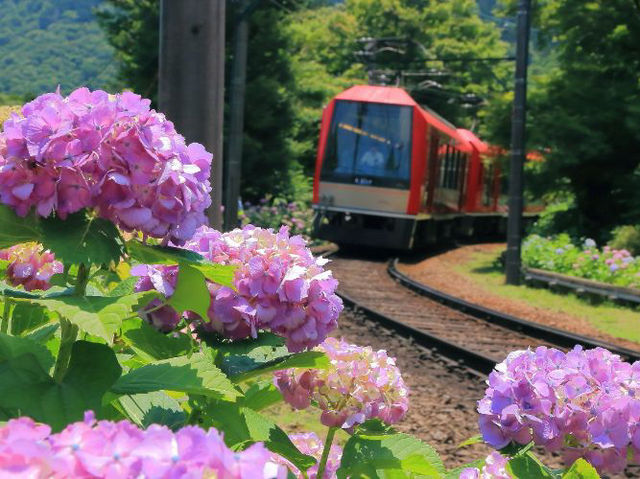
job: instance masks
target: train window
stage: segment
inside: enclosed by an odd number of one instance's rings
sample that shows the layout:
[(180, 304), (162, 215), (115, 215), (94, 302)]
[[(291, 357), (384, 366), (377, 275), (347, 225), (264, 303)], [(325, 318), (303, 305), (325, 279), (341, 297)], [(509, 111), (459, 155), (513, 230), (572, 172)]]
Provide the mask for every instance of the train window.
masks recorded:
[(322, 169), (321, 179), (325, 181), (344, 183), (367, 184), (378, 186), (405, 189), (409, 187), (411, 161), (411, 139), (413, 108), (408, 106), (402, 106), (340, 100), (335, 103)]

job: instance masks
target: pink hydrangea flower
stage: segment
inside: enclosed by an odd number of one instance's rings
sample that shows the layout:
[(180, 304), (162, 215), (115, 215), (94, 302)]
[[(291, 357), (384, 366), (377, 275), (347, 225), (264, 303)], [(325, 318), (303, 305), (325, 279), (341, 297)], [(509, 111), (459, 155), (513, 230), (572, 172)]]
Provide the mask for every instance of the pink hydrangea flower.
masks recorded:
[(616, 473), (623, 470), (629, 456), (640, 457), (640, 362), (626, 363), (619, 357), (602, 348), (585, 350), (578, 346), (566, 353), (541, 346), (535, 350), (513, 352), (490, 374), (485, 397), (478, 403), (479, 423), (485, 441), (499, 449), (512, 441), (523, 444), (532, 441), (552, 451), (562, 450), (569, 465), (582, 456), (602, 473)]
[[(303, 433), (299, 434), (292, 434), (288, 436), (301, 453), (314, 457), (319, 462), (321, 458), (324, 446), (323, 441), (314, 433)], [(306, 471), (308, 479), (337, 479), (336, 472), (340, 466), (342, 454), (342, 448), (338, 445), (332, 444), (327, 461), (325, 471), (322, 478), (317, 478), (318, 468), (318, 462)], [(271, 460), (280, 466), (278, 470), (278, 479), (286, 479), (288, 471), (292, 473), (296, 478), (301, 479), (305, 477), (299, 469), (287, 460), (278, 455), (273, 454)]]
[(361, 347), (333, 338), (328, 338), (316, 349), (326, 353), (330, 361), (330, 366), (327, 370), (313, 369), (292, 369), (275, 372), (274, 381), (287, 402), (297, 409), (307, 408), (313, 400), (322, 410), (321, 421), (324, 425), (331, 427), (340, 427), (348, 430), (369, 419), (377, 418), (388, 424), (396, 423), (403, 418), (408, 409), (408, 388), (405, 384), (393, 358), (388, 356), (385, 350), (374, 351), (371, 347)]
[(47, 250), (45, 250), (41, 244), (31, 242), (13, 246), (4, 250), (0, 250), (0, 260), (4, 260), (9, 262), (6, 274), (9, 283), (14, 286), (22, 285), (27, 291), (36, 290), (48, 290), (51, 286), (49, 282), (54, 274), (62, 273), (64, 268), (61, 262), (55, 260), (55, 255)]
[(462, 470), (459, 476), (459, 479), (511, 479), (511, 475), (507, 472), (506, 467), (508, 460), (508, 458), (495, 451), (488, 455), (485, 461), (485, 464), (481, 470), (477, 468), (466, 468)]
[(103, 91), (80, 88), (64, 98), (59, 92), (42, 95), (23, 107), (21, 116), (14, 113), (4, 124), (4, 130), (0, 135), (0, 202), (10, 206), (22, 217), (34, 208), (38, 215), (46, 217), (54, 213), (61, 218), (85, 208), (94, 208), (101, 215), (128, 231), (139, 231), (146, 235), (182, 244), (192, 236), (198, 226), (206, 222), (204, 211), (211, 204), (209, 178), (212, 155), (197, 143), (187, 145), (164, 115), (150, 109), (150, 101), (130, 92), (110, 95)]
[(272, 478), (267, 466), (271, 453), (258, 443), (241, 452), (232, 452), (224, 443), (220, 434), (214, 428), (207, 431), (195, 426), (184, 427), (175, 433), (163, 426), (153, 425), (144, 431), (129, 422), (95, 421), (92, 413), (86, 413), (84, 421), (71, 424), (59, 433), (52, 434), (48, 426), (40, 425), (28, 418), (13, 419), (0, 428), (0, 477), (49, 479), (76, 478), (176, 478), (193, 478), (214, 477), (234, 479)]
[[(206, 226), (200, 227), (192, 239), (183, 247), (198, 253), (214, 263), (238, 266), (234, 278), (235, 289), (209, 282), (208, 286), (212, 299), (208, 314), (208, 321), (202, 321), (201, 326), (206, 330), (216, 332), (228, 338), (239, 339), (255, 336), (259, 330), (268, 330), (286, 338), (289, 350), (296, 351), (311, 348), (321, 343), (336, 326), (338, 317), (343, 308), (342, 301), (336, 294), (337, 282), (329, 271), (324, 268), (328, 260), (321, 258), (314, 258), (302, 237), (289, 235), (287, 227), (283, 227), (278, 232), (249, 225), (223, 234)], [(142, 265), (132, 270), (132, 274), (142, 277), (136, 286), (138, 291), (155, 289), (170, 297), (177, 281), (176, 267)], [(179, 323), (179, 317), (170, 314), (170, 310), (162, 309), (149, 314), (148, 320), (166, 332)]]

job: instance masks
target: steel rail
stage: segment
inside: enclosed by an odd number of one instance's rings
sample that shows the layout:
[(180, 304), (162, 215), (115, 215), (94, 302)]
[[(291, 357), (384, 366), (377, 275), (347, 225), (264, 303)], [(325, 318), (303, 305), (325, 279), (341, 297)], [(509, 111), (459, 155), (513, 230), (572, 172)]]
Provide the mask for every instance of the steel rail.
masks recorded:
[(545, 284), (548, 288), (559, 287), (569, 290), (578, 295), (587, 295), (598, 296), (610, 300), (614, 302), (636, 306), (640, 305), (640, 296), (637, 290), (629, 288), (612, 285), (591, 280), (532, 268), (523, 268), (524, 282), (537, 282)]
[(474, 373), (484, 376), (488, 375), (495, 367), (496, 361), (488, 357), (470, 350), (441, 338), (403, 323), (379, 312), (362, 305), (352, 298), (339, 290), (338, 294), (342, 299), (345, 305), (357, 311), (361, 311), (367, 316), (384, 326), (395, 331), (403, 336), (411, 338), (420, 345), (428, 349), (434, 350), (443, 356), (455, 361), (463, 364)]
[(546, 341), (562, 347), (569, 348), (579, 345), (589, 348), (603, 347), (627, 360), (633, 361), (640, 360), (640, 351), (636, 351), (592, 338), (536, 323), (478, 305), (464, 300), (430, 287), (412, 279), (397, 269), (398, 257), (388, 263), (387, 272), (402, 285), (421, 295), (469, 315), (534, 338)]

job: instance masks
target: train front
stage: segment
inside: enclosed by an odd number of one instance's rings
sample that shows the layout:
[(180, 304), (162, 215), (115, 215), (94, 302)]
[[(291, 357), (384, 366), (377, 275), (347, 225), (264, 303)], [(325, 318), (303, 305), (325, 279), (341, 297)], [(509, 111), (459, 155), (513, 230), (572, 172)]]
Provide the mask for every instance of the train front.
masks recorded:
[(313, 206), (315, 210), (314, 232), (317, 237), (338, 243), (404, 249), (410, 248), (416, 215), (407, 213), (411, 198), (412, 143), (415, 103), (407, 93), (398, 88), (363, 86), (356, 86), (342, 93), (332, 100), (324, 110), (315, 172)]

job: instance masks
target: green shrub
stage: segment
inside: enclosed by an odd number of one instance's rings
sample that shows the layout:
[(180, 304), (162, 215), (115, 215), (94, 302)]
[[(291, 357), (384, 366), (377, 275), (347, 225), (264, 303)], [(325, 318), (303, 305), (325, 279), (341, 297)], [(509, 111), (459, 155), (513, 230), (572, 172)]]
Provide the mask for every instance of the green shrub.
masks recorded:
[(611, 248), (616, 249), (625, 249), (635, 256), (640, 255), (640, 225), (625, 225), (615, 228), (612, 232), (612, 238), (608, 243)]

